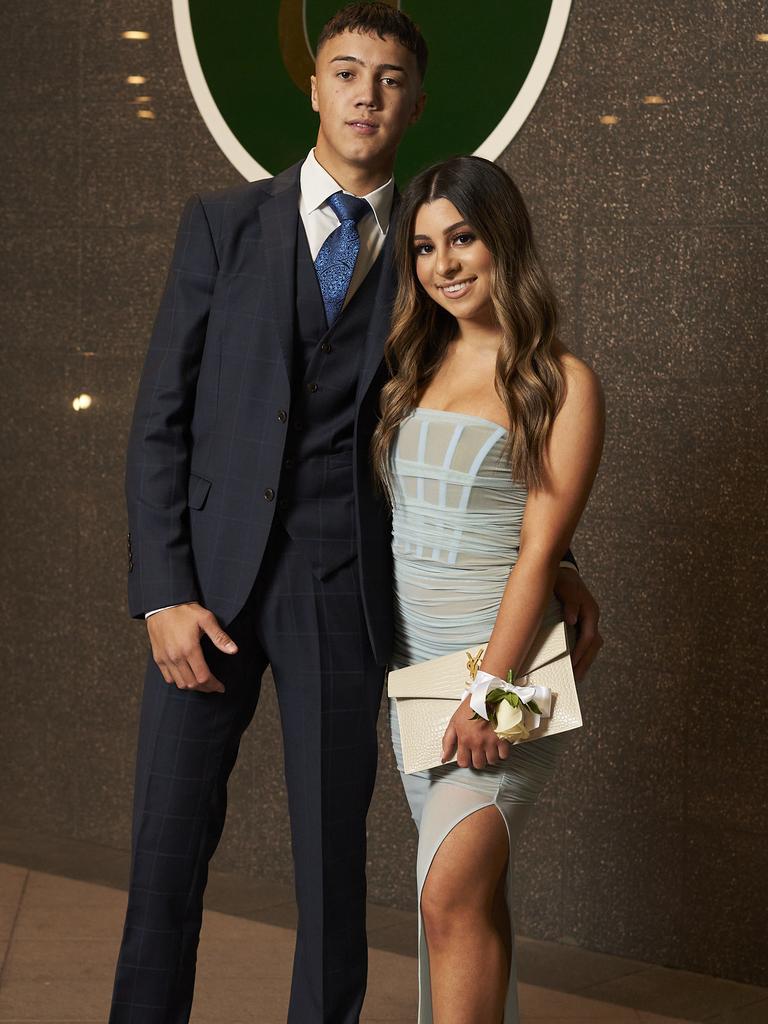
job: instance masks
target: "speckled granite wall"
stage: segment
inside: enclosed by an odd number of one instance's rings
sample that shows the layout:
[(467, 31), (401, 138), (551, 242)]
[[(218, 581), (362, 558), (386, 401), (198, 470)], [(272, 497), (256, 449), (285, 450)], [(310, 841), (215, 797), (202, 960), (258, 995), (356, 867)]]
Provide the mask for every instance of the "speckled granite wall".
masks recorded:
[[(765, 325), (768, 320), (764, 96), (768, 22), (754, 3), (576, 0), (563, 47), (543, 97), (501, 160), (523, 187), (566, 311), (565, 340), (600, 372), (607, 395), (610, 427), (601, 475), (574, 545), (583, 570), (603, 605), (606, 647), (582, 693), (586, 724), (533, 818), (521, 850), (518, 928), (531, 935), (764, 984), (768, 977), (762, 942), (768, 871), (768, 770), (765, 757), (766, 435)], [(177, 54), (169, 3), (38, 0), (8, 7), (0, 43), (4, 95), (1, 176), (3, 537), (0, 571), (3, 628), (2, 815), (5, 823), (122, 848), (127, 844), (134, 741), (145, 638), (125, 612), (123, 454), (135, 387), (181, 204), (189, 193), (239, 181), (205, 129), (190, 96)], [(230, 818), (217, 861), (220, 868), (287, 880), (290, 860), (275, 703), (268, 685), (233, 778)], [(412, 906), (414, 837), (382, 722), (382, 769), (370, 823), (370, 890), (374, 900)], [(125, 76), (147, 74), (155, 119), (138, 119)], [(121, 30), (139, 26), (152, 32), (149, 42), (121, 41)], [(75, 414), (70, 403), (82, 391), (94, 396), (91, 409)]]

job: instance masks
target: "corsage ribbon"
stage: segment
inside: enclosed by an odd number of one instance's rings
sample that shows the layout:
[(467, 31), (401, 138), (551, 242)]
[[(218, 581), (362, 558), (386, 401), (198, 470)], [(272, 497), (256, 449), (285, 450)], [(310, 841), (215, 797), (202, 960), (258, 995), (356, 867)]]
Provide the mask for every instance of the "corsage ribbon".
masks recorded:
[(542, 718), (548, 718), (551, 714), (551, 688), (533, 685), (521, 686), (507, 682), (482, 670), (478, 670), (473, 681), (467, 684), (466, 692), (462, 696), (463, 700), (469, 692), (470, 698), (470, 707), (481, 717), (488, 720), (488, 714), (486, 708), (486, 697), (489, 690), (498, 689), (516, 694), (524, 704), (534, 699), (541, 711), (541, 716), (526, 708), (533, 721), (529, 728), (534, 729), (539, 727)]

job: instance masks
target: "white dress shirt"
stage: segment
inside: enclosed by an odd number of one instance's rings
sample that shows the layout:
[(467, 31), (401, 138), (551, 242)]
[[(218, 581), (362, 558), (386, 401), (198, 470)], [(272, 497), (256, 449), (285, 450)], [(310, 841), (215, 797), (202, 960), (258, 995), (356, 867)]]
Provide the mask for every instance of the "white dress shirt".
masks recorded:
[[(340, 222), (328, 202), (329, 197), (339, 191), (349, 192), (341, 187), (317, 160), (313, 149), (309, 153), (301, 168), (299, 210), (308, 240), (312, 259), (315, 260), (323, 244), (332, 232), (338, 228)], [(361, 197), (367, 201), (372, 209), (372, 214), (366, 214), (357, 224), (360, 240), (360, 249), (345, 300), (345, 306), (364, 279), (383, 247), (389, 225), (394, 192), (394, 178), (390, 177), (388, 181), (373, 191)]]
[[(299, 211), (306, 234), (313, 261), (328, 237), (341, 223), (328, 203), (329, 196), (339, 191), (345, 191), (317, 160), (313, 148), (302, 165), (300, 173), (300, 188)], [(372, 213), (363, 217), (358, 224), (360, 248), (355, 267), (345, 298), (344, 305), (349, 301), (362, 282), (381, 251), (388, 231), (394, 192), (394, 178), (390, 177), (388, 181), (373, 191), (361, 197), (371, 205)], [(145, 618), (174, 606), (170, 605), (147, 612)]]

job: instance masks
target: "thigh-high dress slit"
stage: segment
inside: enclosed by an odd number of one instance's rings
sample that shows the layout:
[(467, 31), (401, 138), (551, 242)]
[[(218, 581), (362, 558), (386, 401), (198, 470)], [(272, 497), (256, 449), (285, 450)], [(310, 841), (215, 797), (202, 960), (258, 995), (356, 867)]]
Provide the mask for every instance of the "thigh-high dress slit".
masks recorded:
[[(480, 647), (490, 636), (510, 571), (515, 565), (527, 493), (524, 486), (513, 481), (503, 451), (508, 432), (495, 422), (465, 414), (418, 408), (400, 425), (393, 460), (393, 547), (395, 580), (396, 632), (392, 669), (412, 664), (469, 647)], [(395, 756), (419, 837), (417, 861), (419, 1006), (418, 1024), (433, 1024), (428, 951), (421, 912), (421, 893), (434, 857), (449, 832), (470, 815), (486, 807), (496, 807), (507, 829), (509, 852), (505, 890), (513, 949), (502, 1024), (517, 1024), (519, 1019), (512, 911), (513, 880), (521, 876), (528, 885), (536, 880), (535, 866), (516, 862), (516, 844), (540, 792), (549, 780), (572, 734), (568, 732), (513, 746), (505, 763), (479, 770), (450, 764), (419, 773), (404, 774), (395, 701), (390, 701), (390, 722)], [(554, 620), (560, 617), (561, 608), (553, 596), (545, 617)]]

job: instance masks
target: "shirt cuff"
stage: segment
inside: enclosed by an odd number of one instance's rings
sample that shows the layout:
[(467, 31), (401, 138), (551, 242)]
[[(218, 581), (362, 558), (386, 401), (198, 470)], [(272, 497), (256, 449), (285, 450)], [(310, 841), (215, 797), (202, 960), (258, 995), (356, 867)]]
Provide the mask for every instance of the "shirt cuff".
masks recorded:
[(171, 605), (169, 606), (165, 606), (161, 608), (155, 609), (145, 613), (144, 617), (147, 619), (151, 616), (161, 611), (166, 610), (170, 608), (176, 607), (179, 605)]

